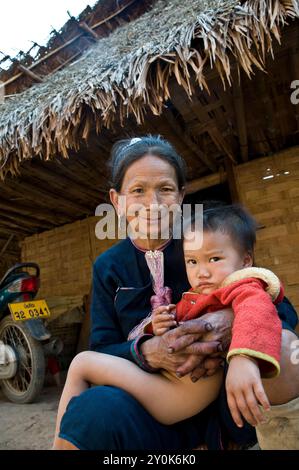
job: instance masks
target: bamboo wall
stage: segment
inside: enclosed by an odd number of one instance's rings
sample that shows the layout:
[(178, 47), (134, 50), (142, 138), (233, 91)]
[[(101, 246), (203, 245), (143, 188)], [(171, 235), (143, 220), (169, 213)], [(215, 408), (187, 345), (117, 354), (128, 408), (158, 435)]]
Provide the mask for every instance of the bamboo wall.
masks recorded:
[[(281, 279), (284, 283), (286, 294), (292, 302), (299, 313), (299, 147), (295, 147), (270, 157), (259, 159), (236, 167), (236, 177), (239, 194), (242, 202), (256, 218), (263, 227), (258, 232), (257, 239), (256, 264), (273, 270)], [(264, 176), (274, 175), (274, 178), (263, 179)]]
[(98, 217), (91, 217), (83, 220), (79, 221), (32, 236), (26, 238), (22, 243), (22, 261), (33, 261), (39, 264), (41, 271), (41, 287), (39, 293), (39, 297), (83, 295), (88, 294), (90, 289), (92, 264), (96, 257), (112, 245), (114, 241), (104, 240), (98, 240), (95, 235), (95, 226), (99, 219)]

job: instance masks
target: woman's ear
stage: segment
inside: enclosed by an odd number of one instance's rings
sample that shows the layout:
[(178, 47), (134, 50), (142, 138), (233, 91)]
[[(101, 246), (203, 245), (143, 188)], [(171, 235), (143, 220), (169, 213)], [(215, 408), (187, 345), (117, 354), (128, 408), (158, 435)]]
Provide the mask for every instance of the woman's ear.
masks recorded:
[(109, 194), (110, 200), (118, 216), (119, 214), (120, 216), (119, 212), (120, 208), (119, 207), (119, 200), (118, 202), (119, 197), (119, 193), (114, 189), (110, 189), (109, 192)]
[(185, 195), (185, 187), (183, 186), (179, 191), (180, 195), (179, 193), (179, 204), (182, 205)]
[(244, 257), (243, 260), (243, 265), (244, 269), (246, 267), (252, 267), (253, 265), (253, 255), (249, 252), (247, 252)]

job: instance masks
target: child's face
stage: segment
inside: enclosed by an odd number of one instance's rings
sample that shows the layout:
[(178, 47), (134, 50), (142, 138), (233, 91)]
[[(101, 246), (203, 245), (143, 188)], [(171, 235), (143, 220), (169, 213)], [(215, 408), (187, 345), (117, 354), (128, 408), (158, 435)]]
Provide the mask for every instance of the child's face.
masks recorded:
[(184, 239), (184, 254), (188, 279), (191, 286), (196, 293), (209, 294), (218, 288), (224, 279), (230, 274), (237, 270), (247, 267), (252, 266), (252, 256), (248, 253), (241, 254), (235, 246), (229, 235), (218, 230), (214, 232), (205, 231), (203, 234), (203, 242), (200, 249), (194, 249), (194, 242)]

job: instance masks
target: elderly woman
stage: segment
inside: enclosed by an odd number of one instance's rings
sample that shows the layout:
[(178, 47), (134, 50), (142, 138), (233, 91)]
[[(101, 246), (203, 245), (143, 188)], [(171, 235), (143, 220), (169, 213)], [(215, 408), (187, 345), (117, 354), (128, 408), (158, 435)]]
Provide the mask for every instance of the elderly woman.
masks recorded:
[[(185, 268), (181, 241), (170, 236), (166, 241), (164, 223), (168, 218), (149, 218), (150, 209), (156, 204), (169, 208), (175, 204), (181, 204), (184, 196), (185, 164), (170, 144), (159, 137), (145, 137), (121, 142), (114, 146), (112, 154), (112, 188), (109, 195), (119, 217), (125, 217), (130, 225), (135, 215), (128, 215), (134, 203), (146, 209), (140, 214), (137, 236), (126, 238), (101, 255), (94, 264), (93, 281), (91, 350), (122, 357), (134, 362), (149, 373), (153, 373), (162, 368), (182, 376), (191, 373), (192, 380), (197, 380), (204, 375), (213, 375), (222, 362), (220, 355), (229, 344), (233, 316), (231, 311), (209, 314), (173, 329), (161, 336), (144, 335), (128, 341), (128, 334), (150, 312), (150, 299), (153, 294), (150, 272), (145, 259), (145, 252), (149, 250), (163, 250), (164, 262), (165, 284), (172, 289), (174, 304), (180, 299), (181, 294), (189, 288)], [(247, 445), (255, 441), (255, 431), (249, 424), (238, 430), (232, 419), (227, 406), (224, 387), (216, 401), (195, 417), (167, 426), (159, 423), (131, 396), (122, 390), (114, 387), (100, 386), (91, 388), (71, 400), (61, 423), (59, 438), (55, 442), (54, 449), (118, 450), (141, 449), (192, 449), (202, 442), (215, 449), (226, 447), (228, 440)], [(288, 402), (299, 395), (298, 371), (294, 370), (287, 359), (292, 340), (297, 338), (292, 331), (296, 324), (297, 315), (286, 299), (277, 307), (284, 329), (283, 338), (282, 372), (279, 378), (269, 380), (265, 387), (270, 402), (275, 405)], [(244, 415), (249, 423), (255, 424), (253, 417), (244, 409)], [(288, 377), (294, 377), (294, 384), (285, 383), (284, 370)], [(120, 196), (125, 196), (125, 208), (121, 202)]]

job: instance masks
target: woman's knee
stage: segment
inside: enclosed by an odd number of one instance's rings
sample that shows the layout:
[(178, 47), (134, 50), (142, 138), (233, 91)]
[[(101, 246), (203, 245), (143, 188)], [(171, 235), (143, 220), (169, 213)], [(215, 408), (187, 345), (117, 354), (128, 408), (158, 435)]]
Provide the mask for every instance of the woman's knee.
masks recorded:
[(55, 444), (51, 450), (80, 450), (75, 445), (65, 439), (57, 438)]
[(288, 330), (282, 330), (282, 337), (281, 354), (280, 363), (280, 375), (271, 379), (263, 379), (263, 384), (266, 392), (271, 404), (276, 405), (283, 404), (299, 396), (299, 362), (294, 360), (294, 353), (295, 351), (294, 346), (298, 340), (296, 334)]
[(299, 344), (299, 340), (295, 332), (289, 330), (283, 329), (282, 332), (282, 338), (281, 351), (282, 359), (289, 359), (292, 354), (292, 353), (297, 346), (297, 350), (298, 348)]
[(281, 356), (280, 360), (281, 372), (281, 376), (286, 374), (290, 378), (293, 376), (299, 380), (299, 362), (296, 358), (296, 348), (298, 352), (299, 342), (298, 338), (294, 332), (287, 330), (282, 330)]
[(141, 412), (139, 410), (140, 405), (128, 394), (122, 390), (114, 387), (102, 386), (99, 386), (89, 389), (71, 400), (65, 413), (62, 419), (60, 430), (60, 437), (64, 440), (78, 443), (79, 447), (83, 449), (90, 450), (120, 449), (124, 446), (128, 445), (127, 440), (131, 440), (138, 439), (138, 435), (141, 431), (134, 423), (134, 417)]

